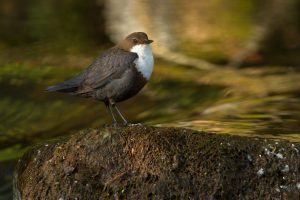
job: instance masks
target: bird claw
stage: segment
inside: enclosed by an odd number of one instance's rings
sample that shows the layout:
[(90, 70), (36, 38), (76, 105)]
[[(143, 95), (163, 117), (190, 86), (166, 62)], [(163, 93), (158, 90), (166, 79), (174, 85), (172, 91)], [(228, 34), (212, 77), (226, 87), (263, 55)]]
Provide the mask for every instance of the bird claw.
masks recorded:
[(112, 127), (116, 128), (117, 126), (118, 128), (118, 123), (117, 122), (113, 122), (112, 125)]
[(123, 123), (123, 124), (125, 127), (130, 126), (131, 126), (131, 123), (130, 123), (126, 121), (126, 122)]
[(137, 124), (132, 124), (132, 123), (125, 121), (127, 122), (123, 122), (122, 124), (115, 122), (113, 122), (112, 124), (108, 124), (102, 125), (106, 128), (109, 128), (114, 127), (112, 128), (123, 127), (127, 127), (136, 125)]
[(144, 126), (140, 123), (128, 123), (127, 126), (133, 127), (134, 126)]
[(117, 123), (114, 123), (110, 124), (104, 124), (103, 127), (106, 128), (110, 128), (114, 127), (114, 128), (118, 126), (118, 124)]

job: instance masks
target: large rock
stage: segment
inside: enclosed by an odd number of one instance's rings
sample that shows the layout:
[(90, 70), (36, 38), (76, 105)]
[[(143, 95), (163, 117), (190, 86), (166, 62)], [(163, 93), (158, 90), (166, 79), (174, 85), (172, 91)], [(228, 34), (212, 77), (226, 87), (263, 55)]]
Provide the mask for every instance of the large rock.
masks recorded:
[(30, 199), (85, 199), (89, 200), (98, 199), (281, 199), (299, 199), (300, 189), (300, 164), (299, 155), (300, 145), (288, 142), (226, 135), (219, 135), (178, 128), (167, 128), (136, 126), (122, 128), (105, 128), (93, 130), (85, 130), (68, 138), (41, 145), (28, 152), (18, 163), (15, 178), (15, 198)]

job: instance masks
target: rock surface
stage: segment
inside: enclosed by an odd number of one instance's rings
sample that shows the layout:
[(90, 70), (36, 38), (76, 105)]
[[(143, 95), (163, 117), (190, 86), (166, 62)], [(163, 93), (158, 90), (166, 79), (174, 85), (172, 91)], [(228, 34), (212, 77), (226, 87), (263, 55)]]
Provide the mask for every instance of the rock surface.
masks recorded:
[(300, 145), (284, 141), (278, 141), (244, 137), (212, 134), (185, 129), (137, 126), (122, 128), (105, 128), (93, 130), (86, 130), (67, 138), (40, 145), (30, 151), (19, 161), (15, 175), (15, 199), (87, 199), (91, 200), (96, 199), (300, 199)]

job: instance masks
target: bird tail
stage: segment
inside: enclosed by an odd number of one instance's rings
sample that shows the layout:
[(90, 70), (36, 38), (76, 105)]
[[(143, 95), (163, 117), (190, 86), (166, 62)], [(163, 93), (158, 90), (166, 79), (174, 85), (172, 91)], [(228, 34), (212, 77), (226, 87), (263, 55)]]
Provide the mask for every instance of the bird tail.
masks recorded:
[(55, 85), (50, 86), (46, 88), (46, 91), (55, 92), (53, 91), (61, 92), (65, 92), (69, 93), (77, 91), (83, 80), (83, 75), (80, 75), (74, 78)]
[(58, 83), (60, 84), (53, 85), (46, 88), (46, 91), (53, 92), (55, 91), (60, 92), (67, 92), (67, 93), (76, 91), (78, 87), (71, 87), (67, 85), (66, 85), (63, 83)]

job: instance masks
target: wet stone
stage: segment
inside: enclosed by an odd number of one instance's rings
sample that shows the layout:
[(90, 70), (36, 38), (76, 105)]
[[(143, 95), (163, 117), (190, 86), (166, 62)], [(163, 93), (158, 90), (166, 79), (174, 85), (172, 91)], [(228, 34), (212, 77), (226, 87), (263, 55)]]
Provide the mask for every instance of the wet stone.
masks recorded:
[(150, 127), (139, 125), (134, 126), (114, 128), (110, 127), (99, 129), (85, 130), (73, 135), (68, 139), (38, 146), (25, 154), (18, 164), (15, 174), (15, 184), (14, 192), (16, 199), (138, 199), (273, 199), (300, 199), (300, 153), (294, 149), (300, 149), (300, 144), (285, 141), (215, 134), (177, 128)]

